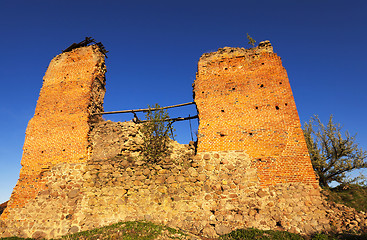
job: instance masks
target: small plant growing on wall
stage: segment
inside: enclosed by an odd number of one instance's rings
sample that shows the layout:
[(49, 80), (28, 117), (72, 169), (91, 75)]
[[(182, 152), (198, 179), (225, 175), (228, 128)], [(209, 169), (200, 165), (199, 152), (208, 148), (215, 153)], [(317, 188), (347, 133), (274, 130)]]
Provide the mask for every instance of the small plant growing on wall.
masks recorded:
[(146, 118), (147, 122), (143, 123), (140, 129), (143, 135), (143, 139), (144, 141), (142, 151), (143, 155), (147, 161), (152, 162), (157, 162), (168, 155), (169, 142), (171, 136), (173, 139), (173, 131), (172, 122), (166, 120), (170, 118), (169, 117), (168, 113), (164, 110), (157, 104), (153, 108), (148, 105), (149, 110), (146, 114)]
[(254, 47), (256, 42), (247, 32), (247, 39), (249, 40), (248, 43), (249, 44), (253, 46), (251, 47)]

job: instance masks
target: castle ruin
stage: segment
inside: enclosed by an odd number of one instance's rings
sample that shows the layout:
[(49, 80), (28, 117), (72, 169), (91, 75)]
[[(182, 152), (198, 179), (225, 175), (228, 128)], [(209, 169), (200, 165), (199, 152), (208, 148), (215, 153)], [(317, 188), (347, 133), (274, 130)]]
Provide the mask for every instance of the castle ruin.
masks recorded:
[(105, 71), (104, 56), (97, 45), (85, 46), (58, 55), (51, 62), (46, 73), (34, 116), (27, 126), (20, 176), (5, 211), (0, 217), (0, 236), (40, 237), (51, 238), (127, 220), (146, 220), (165, 224), (197, 234), (213, 237), (226, 233), (238, 228), (280, 229), (301, 233), (310, 233), (328, 230), (331, 226), (330, 212), (322, 197), (313, 171), (287, 75), (279, 57), (274, 53), (270, 42), (266, 41), (254, 49), (224, 48), (212, 53), (204, 54), (199, 60), (197, 76), (194, 85), (194, 98), (199, 114), (199, 128), (197, 154), (193, 145), (182, 145), (172, 141), (170, 156), (157, 163), (145, 162), (140, 153), (142, 139), (138, 124), (131, 122), (116, 123), (104, 120), (94, 113), (103, 112), (103, 99), (105, 91)]

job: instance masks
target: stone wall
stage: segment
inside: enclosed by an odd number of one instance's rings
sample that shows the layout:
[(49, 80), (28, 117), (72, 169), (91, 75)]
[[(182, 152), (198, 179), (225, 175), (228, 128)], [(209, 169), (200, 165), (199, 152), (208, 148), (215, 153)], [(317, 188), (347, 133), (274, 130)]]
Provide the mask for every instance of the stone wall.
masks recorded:
[(240, 151), (226, 151), (194, 154), (194, 145), (181, 145), (171, 141), (170, 156), (157, 163), (150, 163), (145, 161), (140, 151), (141, 136), (138, 130), (139, 126), (131, 122), (117, 123), (103, 121), (93, 125), (90, 137), (92, 152), (90, 159), (85, 163), (60, 163), (44, 173), (42, 178), (47, 188), (42, 191), (24, 207), (12, 212), (12, 217), (20, 221), (4, 222), (9, 224), (4, 236), (16, 235), (26, 237), (54, 237), (83, 230), (87, 230), (121, 221), (134, 220), (147, 220), (183, 229), (193, 233), (213, 237), (226, 233), (237, 228), (252, 227), (263, 229), (283, 229), (296, 232), (308, 233), (330, 229), (329, 222), (326, 216), (327, 212), (318, 189), (306, 184), (285, 184), (264, 188), (260, 186), (257, 170), (248, 155)]
[(198, 133), (198, 152), (224, 151), (231, 150), (242, 150), (255, 162), (261, 186), (270, 186), (282, 183), (304, 183), (317, 185), (302, 130), (286, 71), (283, 67), (280, 58), (275, 54), (269, 40), (261, 43), (258, 47), (250, 49), (232, 48), (223, 48), (214, 53), (204, 54), (200, 59), (194, 89), (195, 100), (199, 114), (200, 123)]
[(51, 63), (46, 73), (35, 115), (30, 122), (27, 130), (20, 177), (5, 211), (0, 217), (0, 237), (13, 236), (43, 238), (51, 238), (129, 220), (147, 220), (179, 228), (197, 234), (212, 237), (227, 233), (238, 228), (278, 229), (307, 234), (333, 229), (342, 230), (359, 230), (367, 227), (367, 215), (341, 206), (328, 204), (321, 194), (311, 168), (288, 80), (279, 58), (273, 53), (270, 43), (266, 42), (251, 50), (226, 48), (214, 53), (203, 55), (199, 63), (198, 75), (194, 90), (200, 118), (198, 150), (193, 143), (183, 145), (171, 140), (169, 156), (155, 163), (147, 162), (141, 154), (142, 138), (138, 125), (132, 122), (114, 123), (91, 115), (96, 112), (103, 111), (104, 79), (105, 68), (103, 55), (96, 46), (83, 47), (57, 56)]

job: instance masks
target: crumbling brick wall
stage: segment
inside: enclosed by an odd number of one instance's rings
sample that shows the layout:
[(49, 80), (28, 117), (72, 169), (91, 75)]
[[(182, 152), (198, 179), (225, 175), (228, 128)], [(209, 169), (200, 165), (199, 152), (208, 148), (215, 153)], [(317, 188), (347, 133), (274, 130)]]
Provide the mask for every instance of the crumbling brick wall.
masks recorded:
[(198, 133), (198, 152), (223, 151), (234, 150), (243, 151), (250, 156), (253, 164), (257, 169), (261, 185), (268, 186), (280, 183), (293, 183), (300, 182), (304, 183), (317, 184), (302, 131), (299, 118), (286, 71), (282, 65), (280, 57), (275, 54), (269, 41), (261, 42), (258, 47), (250, 49), (230, 48), (220, 49), (216, 52), (203, 55), (199, 61), (197, 76), (195, 81), (194, 92), (195, 100), (199, 114), (200, 123)]
[(86, 162), (90, 151), (89, 146), (88, 134), (90, 130), (90, 122), (99, 119), (90, 115), (96, 112), (103, 111), (103, 99), (105, 91), (105, 71), (104, 56), (96, 45), (92, 45), (61, 54), (55, 57), (51, 62), (44, 77), (44, 81), (37, 104), (34, 117), (30, 121), (27, 128), (21, 163), (22, 167), (18, 182), (14, 189), (7, 208), (1, 216), (2, 220), (8, 218), (10, 210), (24, 207), (28, 201), (35, 198), (38, 193), (46, 188), (45, 183), (42, 177), (44, 172), (48, 170), (53, 166), (60, 163), (77, 163)]
[[(53, 238), (122, 221), (135, 220), (148, 220), (187, 230), (193, 233), (216, 238), (237, 228), (282, 229), (293, 232), (310, 233), (330, 230), (332, 217), (345, 213), (334, 214), (320, 194), (307, 151), (287, 76), (279, 57), (273, 53), (269, 42), (263, 42), (259, 47), (247, 50), (243, 49), (224, 48), (215, 53), (205, 54), (200, 60), (194, 91), (200, 119), (198, 153), (194, 156), (194, 145), (181, 145), (171, 140), (169, 157), (153, 163), (143, 158), (141, 152), (142, 137), (138, 125), (132, 122), (118, 123), (102, 121), (100, 117), (92, 114), (103, 110), (102, 104), (105, 91), (105, 74), (104, 58), (97, 46), (82, 47), (59, 55), (52, 60), (46, 73), (35, 113), (27, 129), (20, 177), (5, 211), (0, 217), (0, 237), (12, 236), (42, 238)], [(367, 215), (361, 214), (357, 217), (361, 219), (352, 229), (363, 229), (367, 223)]]

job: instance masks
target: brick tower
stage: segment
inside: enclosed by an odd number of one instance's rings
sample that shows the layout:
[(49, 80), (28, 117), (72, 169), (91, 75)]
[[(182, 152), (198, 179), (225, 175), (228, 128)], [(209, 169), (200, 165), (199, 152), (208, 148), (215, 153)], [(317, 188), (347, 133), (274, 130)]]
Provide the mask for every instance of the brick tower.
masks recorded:
[(34, 117), (30, 120), (27, 128), (21, 163), (22, 167), (20, 173), (19, 179), (14, 189), (5, 212), (1, 215), (1, 219), (11, 218), (11, 211), (25, 206), (29, 200), (34, 199), (40, 191), (46, 189), (45, 183), (42, 177), (44, 172), (59, 163), (81, 163), (87, 161), (90, 153), (88, 135), (90, 128), (90, 122), (98, 119), (92, 119), (92, 113), (103, 111), (103, 101), (105, 90), (105, 67), (104, 56), (97, 45), (91, 45), (60, 54), (52, 60), (45, 75), (43, 84), (37, 104)]
[(243, 151), (251, 157), (253, 166), (257, 168), (257, 173), (262, 186), (268, 186), (280, 183), (292, 183), (297, 182), (317, 184), (312, 167), (293, 96), (286, 71), (282, 65), (280, 57), (275, 54), (269, 41), (259, 43), (258, 47), (250, 49), (232, 48), (224, 48), (212, 53), (204, 54), (200, 59), (194, 89), (195, 100), (199, 114), (200, 123), (198, 134), (198, 152), (225, 151)]

